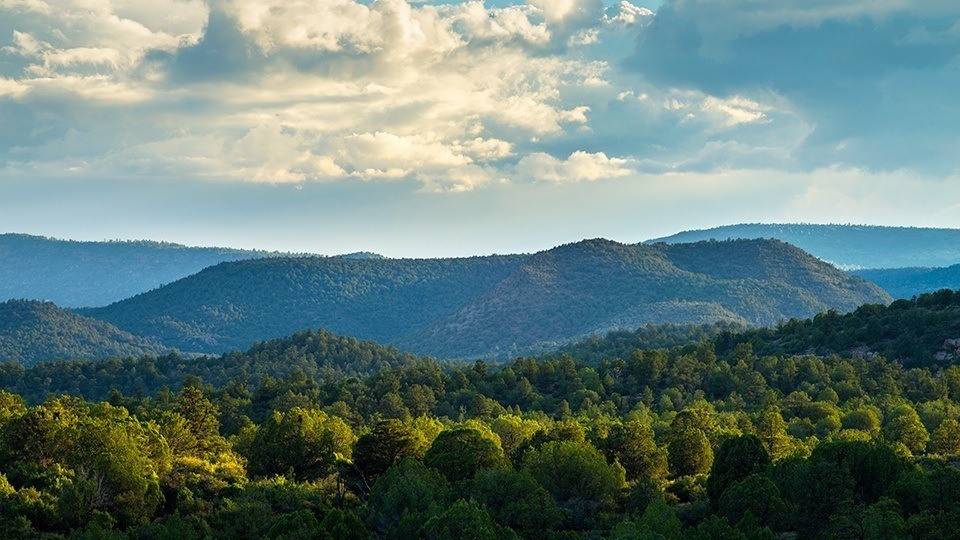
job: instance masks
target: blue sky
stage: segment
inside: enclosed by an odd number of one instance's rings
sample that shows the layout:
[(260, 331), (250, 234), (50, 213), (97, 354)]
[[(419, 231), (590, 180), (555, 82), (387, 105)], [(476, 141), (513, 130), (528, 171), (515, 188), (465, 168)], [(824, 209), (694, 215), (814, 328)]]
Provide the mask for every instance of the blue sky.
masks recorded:
[(0, 230), (89, 239), (134, 238), (329, 253), (367, 249), (391, 255), (429, 256), (528, 251), (596, 235), (632, 242), (680, 230), (746, 221), (793, 221), (960, 226), (960, 4), (952, 0), (668, 0), (661, 2), (558, 0), (411, 3), (395, 0), (0, 0)]

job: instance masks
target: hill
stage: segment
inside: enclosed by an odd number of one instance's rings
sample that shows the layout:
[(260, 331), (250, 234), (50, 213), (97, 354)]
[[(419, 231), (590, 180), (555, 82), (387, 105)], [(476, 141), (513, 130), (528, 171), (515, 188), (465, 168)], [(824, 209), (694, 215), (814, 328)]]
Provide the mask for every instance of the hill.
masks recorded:
[[(190, 247), (178, 244), (146, 241), (118, 241), (96, 242), (63, 240), (20, 234), (0, 234), (0, 301), (13, 298), (26, 298), (51, 301), (59, 305), (69, 307), (89, 307), (106, 305), (175, 281), (221, 262), (276, 256), (291, 256), (285, 253), (212, 247)], [(347, 258), (383, 258), (378, 254), (365, 252), (342, 255)]]
[(794, 247), (777, 241), (706, 242), (685, 246), (621, 244), (606, 240), (591, 240), (563, 246), (532, 255), (491, 256), (460, 259), (397, 259), (275, 258), (223, 263), (164, 287), (106, 307), (83, 311), (139, 335), (149, 336), (187, 351), (214, 353), (243, 348), (253, 342), (307, 328), (322, 327), (333, 332), (397, 345), (403, 349), (448, 358), (505, 355), (528, 351), (606, 330), (659, 322), (706, 323), (723, 320), (755, 324), (774, 324), (782, 319), (810, 315), (831, 308), (848, 311), (863, 303), (889, 301), (889, 297), (875, 286), (841, 272)]
[(960, 265), (954, 265), (944, 268), (910, 268), (857, 270), (850, 272), (878, 285), (895, 298), (908, 299), (921, 294), (937, 291), (943, 289), (960, 289)]
[(842, 267), (852, 269), (861, 268), (942, 267), (960, 263), (960, 230), (956, 229), (854, 225), (774, 224), (754, 223), (725, 226), (702, 230), (687, 231), (665, 237), (647, 241), (647, 243), (665, 242), (671, 244), (711, 240), (773, 238), (795, 245), (817, 257)]
[(954, 363), (960, 359), (960, 291), (943, 290), (935, 293), (924, 294), (910, 300), (897, 300), (889, 305), (865, 305), (846, 315), (831, 311), (819, 314), (812, 318), (789, 321), (775, 328), (759, 328), (738, 332), (721, 332), (716, 339), (718, 354), (723, 354), (742, 344), (749, 344), (758, 355), (832, 354), (871, 357), (877, 355), (900, 362), (907, 367)]
[(365, 377), (390, 369), (423, 365), (436, 365), (436, 363), (390, 347), (320, 331), (306, 330), (289, 336), (255, 344), (246, 351), (229, 353), (219, 357), (185, 358), (175, 353), (157, 357), (115, 357), (100, 361), (74, 360), (43, 362), (25, 366), (13, 361), (0, 363), (0, 388), (30, 397), (31, 401), (42, 401), (47, 395), (69, 394), (97, 400), (106, 398), (111, 390), (119, 390), (126, 394), (152, 394), (165, 387), (180, 388), (188, 378), (198, 378), (217, 387), (225, 387), (235, 381), (248, 381), (254, 389), (273, 379), (303, 377), (320, 381), (328, 378)]
[(799, 314), (811, 315), (832, 306), (845, 312), (866, 301), (884, 301), (889, 297), (873, 285), (850, 277), (788, 244), (771, 240), (716, 242), (675, 245), (628, 245), (605, 240), (588, 240), (535, 254), (524, 265), (477, 300), (453, 314), (399, 341), (406, 348), (444, 357), (475, 356), (496, 351), (514, 355), (534, 346), (558, 343), (615, 328), (634, 328), (649, 323), (707, 323), (723, 320), (752, 324), (770, 325)]
[(120, 330), (105, 322), (78, 315), (48, 302), (12, 300), (0, 304), (0, 360), (26, 365), (31, 365), (40, 361), (64, 358), (75, 359), (79, 358), (98, 359), (114, 356), (122, 357), (161, 353), (167, 349), (155, 341), (144, 339)]

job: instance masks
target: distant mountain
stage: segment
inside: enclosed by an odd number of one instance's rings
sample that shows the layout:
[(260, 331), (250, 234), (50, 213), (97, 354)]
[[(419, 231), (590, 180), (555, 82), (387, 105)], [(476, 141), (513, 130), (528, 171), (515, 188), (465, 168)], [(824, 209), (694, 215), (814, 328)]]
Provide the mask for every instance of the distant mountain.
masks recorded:
[(848, 311), (863, 303), (889, 301), (890, 297), (875, 286), (848, 275), (794, 247), (778, 241), (705, 242), (689, 245), (627, 245), (605, 240), (590, 240), (534, 254), (450, 259), (404, 259), (274, 258), (222, 263), (161, 288), (102, 308), (83, 310), (85, 314), (100, 318), (138, 335), (148, 336), (183, 350), (214, 353), (243, 348), (253, 342), (307, 328), (322, 327), (333, 332), (395, 345), (406, 350), (448, 358), (514, 354), (614, 328), (636, 327), (646, 323), (708, 323), (720, 320), (769, 325), (785, 318), (810, 315), (831, 308)]
[(960, 230), (953, 229), (851, 225), (769, 224), (738, 224), (702, 230), (687, 231), (646, 242), (651, 243), (659, 242), (676, 243), (710, 240), (773, 238), (795, 245), (817, 257), (847, 269), (866, 268), (939, 267), (960, 264)]
[(960, 265), (954, 265), (944, 268), (911, 268), (854, 270), (850, 272), (878, 285), (895, 298), (909, 299), (924, 293), (934, 292), (943, 289), (960, 289)]
[(113, 356), (122, 357), (161, 353), (168, 349), (154, 341), (134, 336), (102, 321), (82, 316), (60, 308), (51, 303), (25, 300), (11, 300), (0, 304), (0, 362), (11, 362), (29, 366), (41, 361), (61, 359), (99, 359)]
[[(189, 247), (177, 244), (146, 241), (119, 241), (97, 242), (63, 240), (20, 234), (0, 234), (0, 301), (13, 298), (26, 298), (51, 301), (65, 307), (89, 307), (106, 305), (175, 281), (221, 262), (276, 256), (292, 256), (286, 253), (244, 250), (214, 247)], [(348, 258), (383, 258), (377, 253), (359, 252), (341, 256)]]

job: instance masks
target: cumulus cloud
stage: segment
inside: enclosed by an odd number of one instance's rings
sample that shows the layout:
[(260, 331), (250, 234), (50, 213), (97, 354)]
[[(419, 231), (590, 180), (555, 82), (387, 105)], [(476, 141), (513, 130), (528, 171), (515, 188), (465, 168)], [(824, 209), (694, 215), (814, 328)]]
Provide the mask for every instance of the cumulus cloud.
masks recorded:
[(619, 158), (610, 158), (602, 152), (592, 153), (577, 150), (565, 159), (560, 159), (545, 153), (535, 153), (524, 157), (516, 164), (516, 174), (522, 178), (529, 178), (540, 181), (562, 183), (567, 182), (590, 181), (625, 176), (631, 174), (630, 160)]
[(945, 0), (862, 0), (793, 2), (761, 0), (666, 0), (656, 13), (623, 0), (530, 0), (493, 8), (477, 0), (437, 5), (393, 0), (0, 0), (0, 116), (19, 129), (0, 131), (0, 170), (20, 175), (125, 178), (186, 178), (279, 184), (319, 182), (414, 183), (423, 191), (467, 191), (508, 183), (530, 185), (627, 178), (645, 181), (642, 175), (772, 168), (793, 173), (835, 167), (952, 172), (957, 165), (960, 76), (960, 8)]

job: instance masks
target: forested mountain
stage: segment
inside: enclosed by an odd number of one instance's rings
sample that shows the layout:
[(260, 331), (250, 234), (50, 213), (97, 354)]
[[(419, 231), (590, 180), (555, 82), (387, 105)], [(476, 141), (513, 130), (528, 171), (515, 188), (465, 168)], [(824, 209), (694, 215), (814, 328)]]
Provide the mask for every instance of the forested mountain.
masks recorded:
[[(20, 234), (0, 234), (0, 301), (15, 298), (48, 300), (64, 307), (103, 306), (174, 281), (221, 262), (291, 254), (212, 247), (190, 247), (172, 243), (144, 241), (119, 241), (97, 242), (63, 240)], [(375, 253), (359, 252), (342, 256), (360, 258), (381, 258)]]
[(60, 359), (99, 359), (111, 356), (136, 356), (159, 353), (168, 350), (157, 342), (132, 335), (102, 321), (79, 315), (48, 302), (20, 300), (11, 300), (0, 304), (0, 362), (12, 362), (29, 366), (40, 361)]
[(926, 268), (922, 267), (856, 270), (850, 272), (878, 285), (895, 298), (909, 299), (918, 295), (938, 291), (942, 289), (960, 289), (960, 265), (953, 265), (948, 267), (938, 268)]
[(955, 229), (853, 225), (777, 224), (752, 223), (725, 226), (702, 230), (687, 231), (646, 242), (686, 243), (714, 239), (718, 240), (735, 239), (774, 238), (795, 245), (815, 256), (845, 268), (941, 267), (960, 263), (960, 230)]
[(272, 258), (220, 264), (172, 284), (106, 307), (83, 311), (139, 335), (150, 336), (182, 350), (214, 353), (243, 348), (253, 342), (318, 326), (337, 333), (396, 345), (406, 350), (448, 358), (520, 352), (615, 328), (634, 328), (645, 323), (731, 321), (771, 325), (784, 318), (808, 316), (830, 308), (848, 311), (863, 303), (888, 301), (889, 297), (877, 287), (843, 273), (796, 248), (777, 241), (704, 242), (691, 245), (627, 245), (605, 240), (589, 240), (534, 254), (453, 259), (417, 259), (351, 260), (328, 258)]

